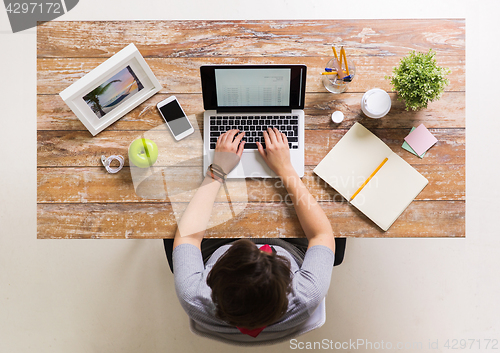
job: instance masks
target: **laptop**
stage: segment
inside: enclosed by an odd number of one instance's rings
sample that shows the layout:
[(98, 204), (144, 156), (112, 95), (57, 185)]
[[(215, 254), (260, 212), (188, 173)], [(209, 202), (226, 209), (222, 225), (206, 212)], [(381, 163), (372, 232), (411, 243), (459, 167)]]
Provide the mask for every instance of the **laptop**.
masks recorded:
[(227, 178), (263, 178), (276, 177), (275, 173), (269, 168), (257, 150), (257, 140), (265, 145), (262, 133), (269, 127), (276, 127), (282, 132), (286, 133), (289, 143), (291, 163), (300, 177), (304, 176), (304, 107), (306, 76), (307, 69), (305, 65), (203, 65), (200, 69), (204, 109), (203, 170), (205, 171), (212, 162), (217, 138), (226, 131), (233, 129), (238, 129), (245, 132), (245, 148), (240, 162), (236, 168), (228, 174)]

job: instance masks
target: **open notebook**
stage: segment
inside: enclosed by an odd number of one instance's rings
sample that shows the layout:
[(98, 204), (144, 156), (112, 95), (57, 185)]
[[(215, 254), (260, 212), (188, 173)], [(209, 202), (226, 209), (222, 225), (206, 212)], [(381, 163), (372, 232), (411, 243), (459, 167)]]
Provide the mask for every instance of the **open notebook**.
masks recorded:
[[(405, 161), (391, 150), (388, 146), (372, 133), (359, 123), (355, 123), (353, 127), (349, 130), (316, 167), (314, 172), (336, 190), (382, 229), (387, 230), (427, 184), (428, 180), (419, 173)], [(351, 198), (365, 181), (372, 175), (386, 158), (388, 159), (351, 201)]]

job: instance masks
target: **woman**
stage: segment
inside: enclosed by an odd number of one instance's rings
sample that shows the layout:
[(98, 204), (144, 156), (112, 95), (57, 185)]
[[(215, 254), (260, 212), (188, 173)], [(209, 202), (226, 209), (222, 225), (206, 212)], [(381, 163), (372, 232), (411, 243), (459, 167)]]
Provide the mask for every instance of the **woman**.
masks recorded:
[(269, 128), (263, 133), (266, 149), (258, 142), (258, 151), (268, 165), (281, 179), (289, 194), (299, 220), (307, 239), (265, 239), (237, 240), (233, 239), (215, 240), (209, 245), (209, 240), (202, 242), (216, 196), (227, 174), (238, 164), (244, 149), (243, 134), (233, 129), (220, 136), (216, 145), (214, 160), (201, 186), (197, 191), (179, 222), (173, 243), (172, 261), (177, 295), (185, 311), (197, 324), (209, 331), (224, 334), (247, 334), (255, 338), (264, 330), (272, 336), (283, 337), (294, 330), (309, 318), (326, 294), (330, 284), (331, 273), (334, 262), (335, 243), (331, 226), (324, 212), (302, 182), (291, 164), (287, 136), (276, 129)]

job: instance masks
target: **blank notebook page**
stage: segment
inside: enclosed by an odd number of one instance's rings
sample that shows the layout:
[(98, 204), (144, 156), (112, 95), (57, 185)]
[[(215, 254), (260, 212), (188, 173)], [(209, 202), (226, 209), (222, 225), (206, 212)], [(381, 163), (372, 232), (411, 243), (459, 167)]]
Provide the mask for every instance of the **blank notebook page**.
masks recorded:
[(379, 165), (387, 157), (392, 153), (391, 149), (384, 144), (381, 140), (360, 124), (356, 123), (341, 139), (313, 171), (340, 193), (345, 198), (348, 200)]
[(387, 230), (392, 224), (428, 183), (427, 179), (419, 173), (398, 155), (391, 153), (388, 160), (378, 172), (351, 202), (351, 203), (384, 230)]

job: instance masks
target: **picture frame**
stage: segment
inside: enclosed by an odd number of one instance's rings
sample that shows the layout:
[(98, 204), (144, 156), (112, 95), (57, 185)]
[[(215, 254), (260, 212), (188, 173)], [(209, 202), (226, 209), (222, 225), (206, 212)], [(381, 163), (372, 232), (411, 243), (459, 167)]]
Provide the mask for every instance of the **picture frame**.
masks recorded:
[(89, 131), (94, 136), (122, 117), (143, 102), (159, 91), (162, 87), (150, 68), (134, 44), (130, 44), (88, 73), (83, 77), (58, 94)]

